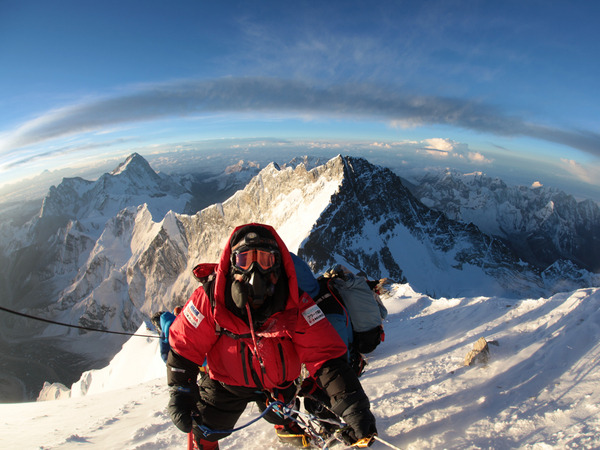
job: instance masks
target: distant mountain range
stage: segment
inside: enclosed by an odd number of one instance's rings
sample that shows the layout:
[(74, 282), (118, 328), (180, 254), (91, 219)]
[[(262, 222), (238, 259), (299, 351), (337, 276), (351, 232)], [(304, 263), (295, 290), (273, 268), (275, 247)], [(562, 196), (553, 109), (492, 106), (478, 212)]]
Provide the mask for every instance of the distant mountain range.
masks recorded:
[(483, 232), (499, 239), (525, 261), (542, 270), (561, 260), (570, 261), (582, 269), (596, 273), (600, 272), (600, 209), (596, 203), (590, 200), (577, 202), (574, 197), (554, 188), (542, 187), (508, 187), (501, 179), (488, 177), (481, 173), (463, 174), (449, 170), (441, 173), (425, 175), (411, 191), (423, 203), (431, 208), (442, 212), (450, 219), (474, 224)]
[[(0, 210), (0, 295), (1, 305), (65, 323), (114, 331), (134, 331), (154, 312), (183, 304), (198, 285), (190, 270), (199, 262), (216, 262), (227, 237), (237, 225), (254, 221), (274, 225), (288, 246), (311, 264), (316, 273), (338, 262), (373, 279), (387, 277), (434, 297), (492, 296), (537, 298), (558, 291), (600, 284), (596, 276), (564, 258), (556, 261), (544, 272), (511, 249), (510, 233), (493, 237), (472, 222), (465, 224), (463, 215), (452, 218), (425, 205), (440, 206), (424, 194), (420, 202), (389, 169), (373, 165), (364, 159), (339, 156), (328, 161), (304, 156), (281, 167), (273, 163), (262, 169), (242, 160), (219, 175), (198, 177), (192, 174), (175, 177), (156, 173), (142, 156), (133, 154), (113, 171), (93, 182), (70, 177), (50, 189), (40, 209), (24, 208), (19, 215)], [(117, 352), (124, 338), (36, 323), (2, 313), (0, 331), (2, 357), (0, 376), (12, 384), (23, 383), (25, 398), (36, 395), (44, 381), (69, 383), (80, 375), (82, 366), (103, 363)], [(30, 359), (23, 356), (43, 348), (54, 356), (51, 363), (33, 370)], [(538, 216), (546, 218), (539, 223), (550, 223), (554, 210), (531, 208), (522, 212), (532, 228)], [(430, 197), (448, 206), (443, 190), (429, 181)], [(499, 182), (486, 184), (486, 189), (499, 195), (509, 189)], [(58, 368), (71, 368), (71, 373), (59, 375)], [(495, 217), (503, 217), (501, 207)]]

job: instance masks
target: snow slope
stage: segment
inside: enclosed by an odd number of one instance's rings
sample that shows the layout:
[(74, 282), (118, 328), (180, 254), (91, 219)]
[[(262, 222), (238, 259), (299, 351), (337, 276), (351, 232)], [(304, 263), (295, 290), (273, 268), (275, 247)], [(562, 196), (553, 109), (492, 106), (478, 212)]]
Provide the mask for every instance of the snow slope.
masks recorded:
[[(383, 299), (390, 313), (385, 324), (386, 340), (370, 357), (366, 372), (361, 380), (371, 400), (381, 438), (402, 449), (592, 449), (600, 447), (600, 370), (600, 289), (583, 289), (545, 299), (510, 300), (492, 297), (433, 299), (415, 292), (407, 285), (394, 285), (390, 297)], [(0, 405), (0, 449), (12, 449), (105, 449), (150, 450), (186, 448), (186, 437), (172, 425), (166, 409), (168, 392), (155, 338), (133, 337), (107, 368), (84, 375), (91, 379), (86, 396), (44, 402)], [(277, 442), (271, 426), (263, 420), (221, 441), (221, 449), (289, 449)], [(481, 336), (490, 341), (491, 358), (488, 365), (463, 366), (464, 357)], [(249, 406), (239, 424), (245, 423), (257, 415), (257, 406)], [(387, 449), (383, 443), (374, 443), (373, 449)]]

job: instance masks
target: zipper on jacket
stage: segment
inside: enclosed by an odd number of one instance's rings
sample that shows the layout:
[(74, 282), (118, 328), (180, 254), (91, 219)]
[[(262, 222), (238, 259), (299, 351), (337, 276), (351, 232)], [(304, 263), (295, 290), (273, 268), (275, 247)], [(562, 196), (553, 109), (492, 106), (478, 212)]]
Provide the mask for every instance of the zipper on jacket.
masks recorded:
[(285, 360), (283, 350), (281, 343), (278, 343), (278, 346), (281, 360), (283, 375), (283, 382), (287, 381), (286, 380), (286, 371)]
[(242, 341), (240, 344), (240, 351), (242, 359), (242, 363), (244, 379), (246, 385), (249, 385), (248, 375), (247, 371), (246, 350), (247, 350), (246, 343)]
[(247, 346), (248, 352), (248, 365), (250, 369), (250, 373), (255, 384), (258, 389), (262, 390), (263, 386), (261, 381), (258, 375), (254, 369), (254, 365), (253, 360), (254, 356), (250, 345)]

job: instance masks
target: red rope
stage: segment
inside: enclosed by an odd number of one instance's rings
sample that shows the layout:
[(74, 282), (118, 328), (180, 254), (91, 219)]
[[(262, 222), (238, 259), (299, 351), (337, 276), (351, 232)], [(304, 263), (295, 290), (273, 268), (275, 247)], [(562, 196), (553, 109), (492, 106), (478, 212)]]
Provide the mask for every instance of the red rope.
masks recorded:
[(349, 324), (349, 316), (345, 307), (343, 304), (336, 296), (333, 292), (330, 286), (331, 279), (330, 278), (327, 282), (327, 287), (332, 296), (333, 296), (340, 305), (344, 311), (346, 318), (346, 326), (350, 325)]

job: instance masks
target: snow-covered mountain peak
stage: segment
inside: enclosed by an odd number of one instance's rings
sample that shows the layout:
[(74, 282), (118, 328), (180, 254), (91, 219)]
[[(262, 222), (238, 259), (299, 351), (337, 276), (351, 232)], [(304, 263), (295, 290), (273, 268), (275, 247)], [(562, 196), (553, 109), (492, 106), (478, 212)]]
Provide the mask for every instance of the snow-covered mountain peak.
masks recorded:
[(176, 196), (182, 195), (186, 192), (185, 188), (165, 175), (161, 176), (153, 170), (147, 161), (140, 154), (134, 153), (110, 173), (104, 174), (98, 181), (102, 180), (105, 189), (122, 189), (125, 194), (139, 195), (143, 190), (151, 195), (160, 196), (168, 194)]
[(329, 158), (313, 156), (305, 155), (303, 156), (294, 158), (287, 163), (282, 166), (284, 168), (289, 167), (296, 168), (298, 165), (303, 164), (308, 172), (309, 171), (314, 168), (324, 164), (329, 160)]
[(244, 171), (248, 171), (252, 169), (260, 169), (260, 164), (256, 162), (248, 161), (250, 162), (245, 162), (244, 160), (240, 160), (237, 164), (226, 167), (223, 173), (228, 175), (234, 173), (242, 172)]
[(539, 296), (543, 291), (541, 280), (536, 271), (521, 262), (512, 252), (499, 242), (484, 235), (473, 225), (460, 224), (449, 220), (440, 213), (431, 210), (418, 201), (402, 184), (401, 180), (387, 168), (373, 165), (361, 158), (338, 157), (328, 163), (339, 161), (344, 173), (342, 183), (313, 227), (311, 234), (303, 244), (300, 254), (312, 263), (315, 270), (321, 271), (336, 263), (342, 263), (356, 272), (363, 271), (371, 278), (390, 278), (398, 282), (408, 282), (416, 288), (433, 296), (483, 295), (487, 291), (512, 296), (519, 292), (531, 292)]
[(480, 189), (488, 189), (491, 191), (508, 187), (501, 179), (497, 177), (493, 178), (486, 175), (485, 173), (477, 171), (464, 174), (454, 169), (447, 168), (443, 171), (437, 172), (429, 172), (418, 180), (418, 184), (423, 185), (434, 185), (441, 189), (455, 189), (460, 192), (464, 196), (465, 187), (472, 191), (476, 191)]
[(216, 183), (215, 187), (217, 191), (231, 191), (242, 188), (256, 175), (260, 172), (260, 163), (241, 160), (236, 164), (228, 166), (223, 172), (216, 176), (203, 180), (204, 183)]
[(78, 178), (65, 178), (61, 184), (56, 187), (51, 187), (44, 201), (40, 216), (47, 218), (46, 222), (51, 221), (63, 226), (69, 220), (79, 220), (93, 235), (102, 230), (108, 218), (113, 217), (122, 209), (131, 206), (137, 206), (146, 203), (152, 214), (162, 218), (170, 209), (183, 213), (192, 196), (184, 187), (165, 175), (159, 176), (141, 155), (135, 153), (130, 156), (112, 172), (104, 174), (97, 181), (89, 181)]
[(484, 233), (500, 238), (524, 260), (543, 270), (558, 259), (568, 259), (590, 272), (600, 272), (600, 207), (590, 199), (578, 203), (573, 196), (554, 188), (535, 183), (530, 186), (508, 187), (501, 179), (446, 170), (442, 172), (428, 174), (420, 180), (420, 184), (412, 189), (413, 194), (423, 203), (433, 209), (444, 213), (448, 218), (477, 225)]
[(137, 153), (134, 153), (128, 156), (124, 162), (119, 164), (110, 174), (116, 176), (126, 172), (136, 173), (140, 174), (144, 173), (151, 177), (157, 173), (153, 170), (150, 166), (146, 159)]

